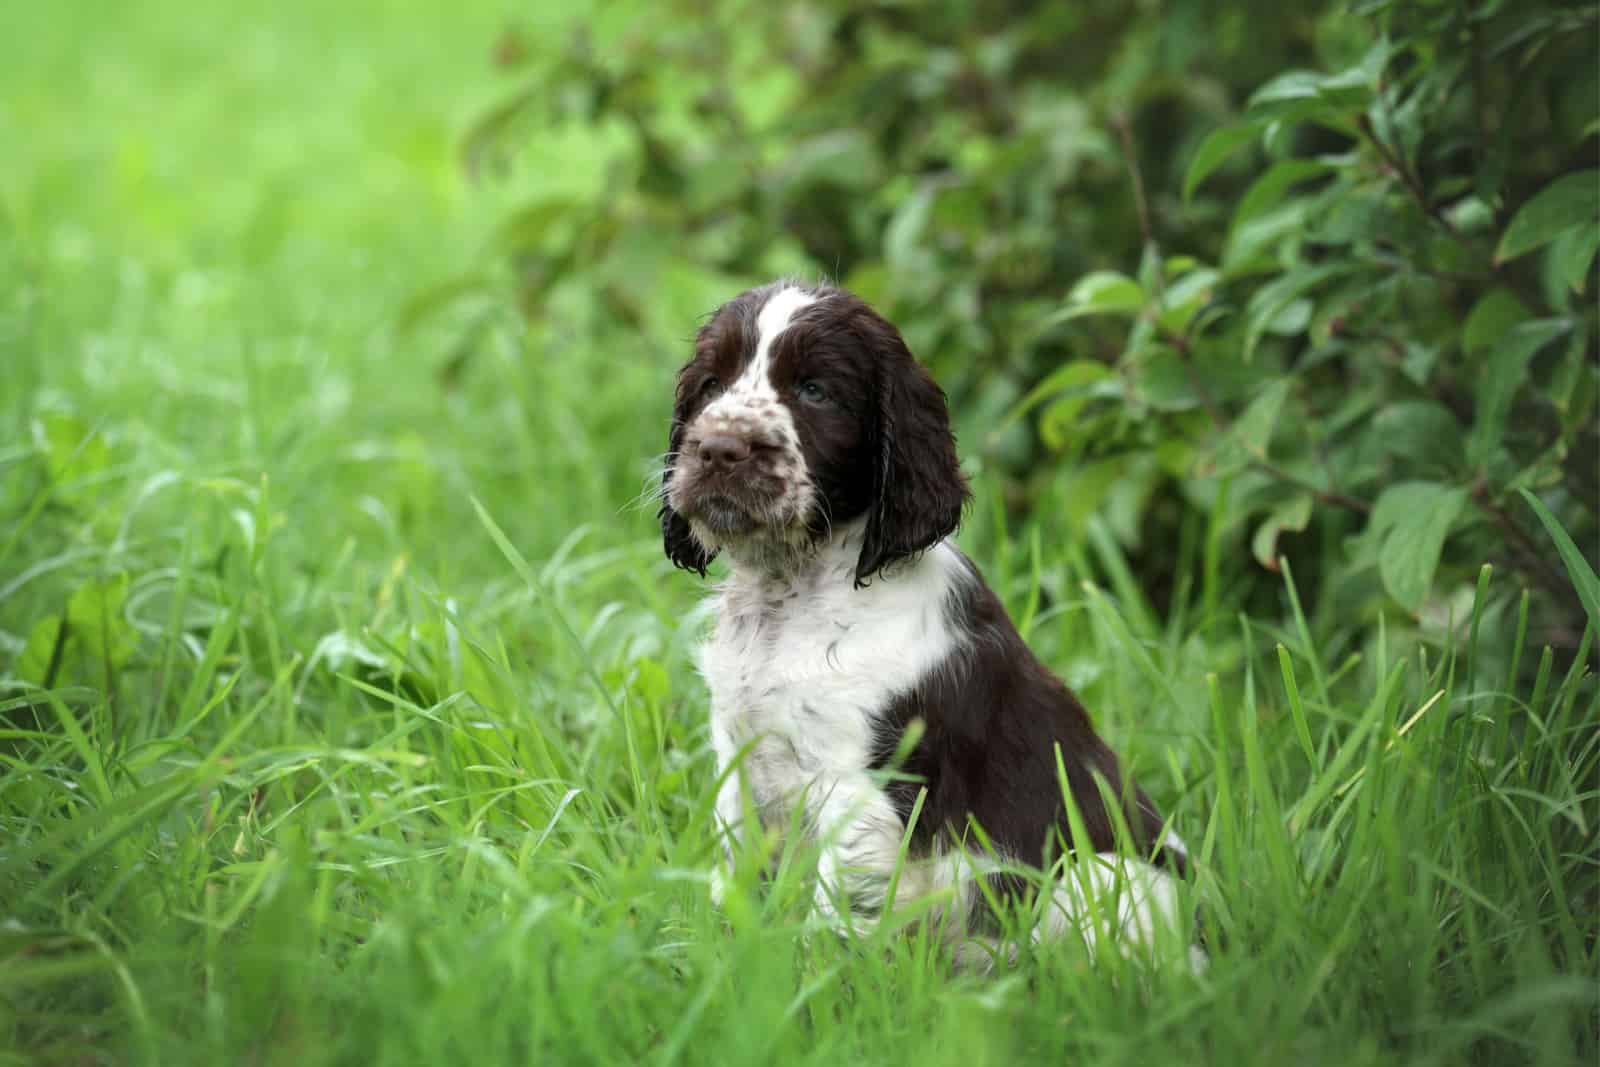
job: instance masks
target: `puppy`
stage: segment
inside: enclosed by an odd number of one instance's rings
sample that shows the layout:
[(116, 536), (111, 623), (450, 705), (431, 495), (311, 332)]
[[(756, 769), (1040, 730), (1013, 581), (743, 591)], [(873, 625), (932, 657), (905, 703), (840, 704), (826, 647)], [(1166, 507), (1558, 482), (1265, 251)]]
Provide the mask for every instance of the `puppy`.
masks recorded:
[[(1062, 779), (1098, 861), (1073, 865), (1059, 880), (1033, 937), (1076, 931), (1090, 946), (1108, 934), (1125, 946), (1152, 941), (1159, 926), (1176, 923), (1176, 884), (1187, 855), (1148, 799), (1129, 782), (1074, 695), (1033, 656), (974, 565), (950, 541), (968, 497), (942, 391), (913, 357), (897, 330), (857, 297), (838, 288), (782, 282), (745, 291), (721, 307), (697, 333), (694, 355), (678, 375), (660, 517), (666, 555), (700, 576), (719, 553), (731, 567), (716, 595), (716, 627), (700, 658), (711, 696), (711, 734), (723, 780), (715, 807), (729, 865), (744, 827), (789, 828), (794, 812), (820, 849), (816, 909), (842, 928), (930, 892), (941, 891), (943, 928), (960, 944), (992, 927), (990, 899), (1020, 894), (1023, 880), (994, 870), (994, 860), (1040, 868), (1073, 846)], [(909, 852), (895, 880), (903, 840)]]

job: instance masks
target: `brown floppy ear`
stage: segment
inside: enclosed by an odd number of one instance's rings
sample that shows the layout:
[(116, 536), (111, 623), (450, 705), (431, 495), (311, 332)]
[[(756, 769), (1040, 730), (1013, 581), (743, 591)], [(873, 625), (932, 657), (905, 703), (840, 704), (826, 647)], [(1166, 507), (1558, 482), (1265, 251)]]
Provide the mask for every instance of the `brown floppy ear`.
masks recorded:
[(958, 528), (969, 490), (959, 465), (944, 393), (923, 367), (917, 363), (895, 328), (873, 314), (865, 336), (878, 360), (878, 400), (873, 498), (868, 507), (864, 539), (856, 570), (856, 585), (860, 587), (887, 565), (929, 548)]
[(708, 552), (693, 535), (687, 521), (670, 506), (668, 495), (677, 459), (681, 450), (688, 419), (689, 398), (685, 396), (681, 376), (669, 436), (669, 448), (664, 465), (661, 505), (657, 514), (661, 524), (664, 552), (677, 567), (693, 571), (704, 577), (708, 566), (715, 554)]

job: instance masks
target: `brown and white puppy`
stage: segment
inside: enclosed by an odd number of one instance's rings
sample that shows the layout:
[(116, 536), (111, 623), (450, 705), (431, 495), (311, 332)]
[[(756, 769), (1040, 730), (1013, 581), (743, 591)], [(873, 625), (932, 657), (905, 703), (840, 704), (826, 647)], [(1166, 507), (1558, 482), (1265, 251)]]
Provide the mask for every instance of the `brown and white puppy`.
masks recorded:
[[(990, 915), (978, 879), (1002, 895), (1019, 891), (1020, 880), (993, 872), (993, 857), (1038, 868), (1064, 853), (1071, 839), (1056, 760), (1058, 748), (1069, 790), (1102, 864), (1079, 864), (1059, 882), (1035, 937), (1075, 930), (1089, 943), (1108, 935), (1126, 944), (1151, 942), (1158, 927), (1176, 922), (1176, 885), (1186, 852), (1142, 792), (1130, 785), (1074, 695), (1034, 657), (973, 564), (949, 541), (968, 497), (942, 392), (890, 324), (857, 297), (838, 288), (781, 282), (742, 293), (720, 308), (697, 334), (694, 357), (679, 373), (660, 513), (666, 553), (677, 565), (699, 573), (720, 553), (732, 568), (716, 594), (716, 626), (700, 661), (711, 691), (711, 735), (724, 779), (715, 807), (731, 863), (740, 829), (756, 818), (772, 829), (788, 828), (796, 804), (821, 850), (816, 906), (840, 926), (881, 912), (919, 791), (926, 789), (895, 903), (945, 888), (955, 903), (940, 909), (949, 930), (982, 932)], [(884, 773), (911, 728), (921, 732), (895, 775)], [(1128, 828), (1130, 856), (1115, 856), (1117, 822)], [(993, 851), (975, 849), (970, 824), (978, 824)], [(1122, 802), (1115, 816), (1103, 799), (1102, 784)]]

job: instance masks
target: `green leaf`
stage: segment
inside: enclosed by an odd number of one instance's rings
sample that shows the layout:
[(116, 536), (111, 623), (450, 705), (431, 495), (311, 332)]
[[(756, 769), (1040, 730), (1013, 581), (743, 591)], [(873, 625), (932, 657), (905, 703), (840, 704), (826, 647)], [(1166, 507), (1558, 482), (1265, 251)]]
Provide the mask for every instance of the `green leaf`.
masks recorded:
[(1343, 125), (1350, 115), (1365, 108), (1373, 96), (1374, 74), (1362, 66), (1330, 74), (1312, 71), (1288, 71), (1273, 79), (1252, 94), (1246, 108), (1248, 115), (1285, 121), (1309, 119)]
[(1287, 151), (1295, 127), (1302, 122), (1311, 121), (1353, 137), (1359, 134), (1355, 119), (1372, 101), (1382, 58), (1378, 55), (1376, 68), (1369, 65), (1375, 53), (1371, 53), (1358, 67), (1330, 74), (1307, 71), (1289, 71), (1273, 79), (1254, 93), (1248, 102), (1246, 112), (1249, 117), (1265, 124), (1264, 139), (1268, 153), (1278, 155)]
[(1185, 274), (1169, 283), (1161, 294), (1161, 310), (1158, 320), (1162, 327), (1173, 334), (1184, 335), (1195, 315), (1211, 300), (1214, 290), (1220, 279), (1220, 273), (1210, 268), (1199, 268)]
[(1310, 237), (1318, 244), (1336, 246), (1369, 241), (1379, 237), (1392, 237), (1395, 221), (1386, 196), (1381, 192), (1349, 192), (1341, 188), (1326, 209), (1311, 216)]
[(36, 447), (45, 455), (47, 471), (54, 483), (70, 485), (104, 471), (110, 461), (110, 450), (103, 435), (81, 419), (67, 413), (49, 412), (36, 419), (32, 428)]
[(1005, 429), (1046, 401), (1066, 401), (1075, 405), (1069, 414), (1073, 414), (1090, 399), (1122, 396), (1123, 388), (1120, 381), (1107, 365), (1093, 360), (1073, 360), (1061, 365), (1011, 409), (1000, 423), (998, 430)]
[(1164, 276), (1165, 265), (1158, 244), (1152, 240), (1146, 240), (1141, 251), (1136, 281), (1145, 292), (1153, 292), (1159, 290)]
[(1573, 227), (1593, 227), (1600, 223), (1600, 171), (1591, 169), (1563, 176), (1548, 185), (1524, 204), (1510, 222), (1495, 253), (1496, 265), (1524, 254), (1552, 241)]
[(1086, 444), (1095, 440), (1103, 440), (1116, 420), (1120, 417), (1121, 409), (1096, 408), (1084, 411), (1086, 401), (1083, 396), (1068, 394), (1062, 396), (1044, 408), (1037, 421), (1038, 437), (1050, 450), (1074, 455)]
[(1247, 102), (1247, 110), (1267, 109), (1285, 102), (1318, 98), (1317, 86), (1323, 76), (1320, 71), (1292, 70), (1283, 73), (1272, 79), (1255, 91)]
[(1475, 465), (1483, 463), (1500, 443), (1515, 394), (1525, 379), (1527, 365), (1539, 350), (1571, 329), (1571, 322), (1564, 319), (1541, 319), (1521, 323), (1509, 330), (1496, 342), (1487, 355), (1485, 372), (1478, 392), (1476, 417), (1468, 451), (1469, 462)]
[(1383, 584), (1392, 597), (1414, 613), (1420, 609), (1431, 587), (1446, 537), (1468, 498), (1466, 490), (1430, 482), (1409, 482), (1391, 486), (1380, 495), (1374, 507), (1371, 520), (1373, 531), (1380, 539), (1379, 568)]
[(1198, 147), (1185, 175), (1182, 192), (1182, 197), (1185, 202), (1189, 201), (1193, 192), (1202, 182), (1239, 149), (1255, 138), (1260, 128), (1259, 123), (1247, 123), (1221, 127), (1210, 132)]
[(878, 184), (881, 167), (881, 159), (874, 143), (858, 129), (841, 128), (796, 141), (790, 146), (778, 175), (786, 194), (793, 195), (793, 189), (829, 185), (844, 189), (870, 188)]
[(104, 661), (114, 667), (121, 667), (132, 652), (138, 638), (124, 616), (123, 610), (129, 588), (129, 578), (125, 573), (109, 579), (87, 582), (74, 591), (68, 602), (67, 619), (88, 653), (98, 661)]
[(1268, 211), (1278, 204), (1289, 190), (1300, 183), (1329, 174), (1337, 168), (1331, 161), (1312, 159), (1288, 159), (1275, 164), (1254, 181), (1241, 199), (1230, 222), (1230, 235), (1240, 230), (1246, 223)]
[(1277, 542), (1281, 533), (1286, 530), (1296, 532), (1302, 531), (1306, 528), (1313, 510), (1313, 499), (1309, 493), (1299, 493), (1276, 506), (1256, 529), (1251, 542), (1252, 552), (1258, 562), (1267, 569), (1276, 573), (1280, 570), (1277, 555)]
[(1291, 385), (1291, 379), (1279, 377), (1265, 385), (1230, 427), (1217, 446), (1213, 460), (1213, 474), (1222, 475), (1238, 471), (1254, 460), (1265, 460), (1273, 430)]
[(1572, 539), (1556, 518), (1539, 499), (1526, 489), (1518, 490), (1536, 514), (1555, 544), (1586, 613), (1591, 627), (1600, 635), (1600, 580)]
[(1293, 247), (1306, 230), (1311, 214), (1311, 198), (1294, 198), (1287, 203), (1242, 223), (1230, 231), (1227, 238), (1222, 265), (1227, 276), (1236, 277), (1281, 270), (1284, 249)]
[(1158, 345), (1136, 363), (1132, 375), (1138, 401), (1154, 411), (1171, 412), (1191, 410), (1200, 405), (1200, 398), (1195, 388), (1193, 374), (1182, 356), (1168, 346)]
[(896, 210), (885, 228), (883, 243), (885, 261), (892, 266), (912, 270), (924, 259), (922, 242), (932, 213), (935, 190), (931, 185), (924, 185), (908, 196)]
[[(33, 625), (16, 664), (17, 675), (26, 681), (38, 686), (57, 686), (68, 672), (64, 670), (68, 654), (65, 638), (61, 633), (61, 616), (51, 615), (39, 620)], [(56, 669), (52, 671), (52, 661), (56, 662)], [(57, 642), (61, 643), (61, 650), (57, 650)]]
[(1105, 312), (1138, 311), (1146, 301), (1144, 291), (1135, 281), (1117, 272), (1099, 271), (1090, 273), (1080, 280), (1069, 295), (1069, 303), (1093, 312)]
[(1358, 67), (1322, 76), (1316, 87), (1319, 98), (1331, 105), (1345, 111), (1355, 111), (1363, 109), (1372, 101), (1376, 75), (1374, 71)]
[(58, 685), (69, 683), (110, 686), (111, 677), (125, 665), (137, 645), (137, 633), (123, 615), (130, 579), (124, 573), (109, 579), (87, 582), (76, 589), (68, 599), (64, 632), (61, 616), (51, 615), (33, 626), (17, 664), (18, 674), (32, 683)]
[(1278, 324), (1280, 315), (1292, 304), (1312, 290), (1332, 279), (1355, 272), (1361, 266), (1358, 262), (1341, 261), (1317, 266), (1299, 266), (1264, 286), (1253, 295), (1246, 310), (1247, 330), (1242, 356), (1247, 362), (1251, 359), (1262, 336)]
[(1475, 235), (1484, 232), (1494, 224), (1494, 211), (1492, 206), (1480, 197), (1475, 195), (1465, 197), (1443, 209), (1443, 214), (1453, 228), (1465, 235)]
[(1470, 353), (1497, 343), (1512, 327), (1529, 318), (1530, 313), (1522, 302), (1508, 289), (1502, 287), (1491, 290), (1478, 300), (1469, 314), (1463, 330), (1462, 341), (1463, 350)]
[(1270, 321), (1266, 327), (1266, 332), (1280, 336), (1297, 336), (1306, 330), (1310, 322), (1314, 308), (1312, 301), (1304, 298), (1298, 298), (1285, 305)]
[(1571, 227), (1552, 242), (1549, 253), (1556, 275), (1569, 289), (1581, 294), (1584, 290), (1590, 265), (1600, 247), (1600, 226), (1591, 225)]
[(1600, 398), (1600, 368), (1595, 365), (1588, 349), (1588, 338), (1583, 331), (1574, 331), (1566, 343), (1566, 350), (1552, 375), (1547, 396), (1559, 414), (1562, 428), (1562, 447), (1573, 440), (1574, 435), (1588, 429), (1592, 412)]
[(1134, 280), (1121, 273), (1112, 271), (1094, 271), (1082, 277), (1069, 293), (1065, 306), (1048, 317), (1041, 325), (1041, 330), (1062, 322), (1089, 315), (1102, 314), (1133, 315), (1142, 309), (1146, 301), (1145, 291)]
[(1453, 473), (1462, 467), (1465, 450), (1464, 431), (1456, 416), (1440, 404), (1430, 401), (1409, 401), (1385, 407), (1371, 421), (1369, 435), (1371, 441), (1386, 455), (1398, 457), (1430, 473)]
[(1405, 343), (1401, 369), (1405, 375), (1418, 385), (1426, 384), (1438, 359), (1441, 346), (1411, 339)]

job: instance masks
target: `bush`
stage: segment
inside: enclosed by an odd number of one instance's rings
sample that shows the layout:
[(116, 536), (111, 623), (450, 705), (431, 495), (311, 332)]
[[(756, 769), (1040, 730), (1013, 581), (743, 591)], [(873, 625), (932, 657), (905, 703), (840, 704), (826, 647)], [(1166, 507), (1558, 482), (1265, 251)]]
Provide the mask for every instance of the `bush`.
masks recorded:
[(471, 129), (464, 152), (474, 172), (505, 168), (524, 155), (560, 167), (563, 148), (581, 143), (590, 178), (513, 211), (494, 249), (527, 315), (548, 318), (582, 294), (651, 340), (678, 341), (691, 320), (746, 283), (786, 273), (831, 275), (883, 307), (948, 386), (967, 445), (1019, 509), (1059, 505), (1066, 527), (1105, 521), (1158, 597), (1177, 596), (1178, 545), (1204, 543), (1203, 605), (1215, 611), (1225, 583), (1246, 606), (1274, 611), (1281, 559), (1293, 565), (1320, 618), (1369, 619), (1386, 612), (1459, 623), (1477, 565), (1490, 559), (1542, 588), (1534, 614), (1546, 640), (1575, 648), (1585, 619), (1557, 551), (1518, 492), (1531, 489), (1584, 546), (1596, 540), (1596, 318), (1591, 285), (1600, 211), (1593, 5), (1363, 3), (1326, 11), (1282, 4), (1219, 5), (1201, 0), (1128, 14), (1126, 4), (801, 5), (773, 18), (724, 1), (703, 19), (666, 7), (583, 23), (554, 61), (519, 67), (530, 51), (511, 33), (498, 51), (521, 87)]

